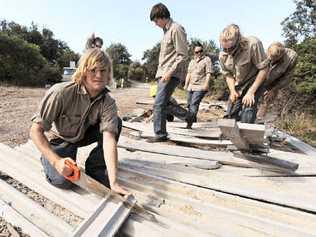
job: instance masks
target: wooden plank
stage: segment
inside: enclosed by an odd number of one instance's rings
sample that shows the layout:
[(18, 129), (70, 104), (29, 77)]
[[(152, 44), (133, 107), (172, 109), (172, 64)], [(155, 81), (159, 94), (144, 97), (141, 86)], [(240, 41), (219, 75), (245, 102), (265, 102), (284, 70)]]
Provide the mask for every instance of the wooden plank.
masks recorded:
[[(173, 209), (169, 207), (178, 206), (181, 210), (181, 205), (191, 206), (191, 213), (198, 213), (198, 218), (189, 221), (188, 226), (198, 222), (199, 228), (211, 230), (218, 236), (257, 236), (257, 232), (263, 231), (267, 236), (308, 236), (314, 233), (316, 222), (316, 216), (311, 214), (287, 208), (233, 196), (205, 189), (203, 189), (161, 178), (131, 169), (124, 167), (119, 173), (121, 178), (120, 182), (139, 191), (139, 194), (147, 193), (153, 197), (163, 199), (158, 208), (153, 208), (156, 213), (170, 217)], [(185, 212), (181, 214), (181, 220), (186, 218)], [(216, 222), (210, 222), (209, 219), (216, 219)], [(134, 191), (135, 195), (139, 199), (136, 191)], [(175, 215), (173, 219), (179, 218)], [(205, 228), (202, 227), (205, 222)]]
[[(212, 200), (207, 200), (201, 199), (201, 195), (194, 192), (194, 187), (190, 186), (190, 188), (184, 188), (180, 183), (169, 181), (161, 182), (160, 178), (156, 176), (152, 176), (152, 179), (147, 181), (146, 183), (146, 179), (148, 179), (149, 173), (144, 176), (140, 175), (135, 175), (136, 170), (133, 168), (129, 169), (124, 166), (120, 165), (119, 174), (120, 182), (124, 185), (130, 190), (134, 190), (136, 189), (143, 193), (147, 190), (151, 190), (150, 194), (159, 197), (163, 199), (168, 199), (163, 203), (169, 203), (169, 197), (170, 198), (174, 197), (176, 191), (179, 195), (175, 199), (175, 203), (179, 203), (180, 198), (186, 196), (191, 195), (198, 198), (198, 203), (201, 204), (203, 203), (208, 206), (217, 202), (217, 204), (221, 203), (227, 205), (231, 203), (230, 207), (237, 208), (235, 203), (234, 205), (234, 199), (236, 202), (236, 197), (231, 197), (228, 195), (222, 194), (208, 190), (203, 189), (204, 192), (213, 192), (205, 194), (205, 197), (212, 198)], [(281, 222), (280, 219), (283, 215), (281, 215), (283, 209), (284, 208), (262, 203), (259, 203), (255, 201), (247, 200), (240, 198), (238, 202), (245, 202), (245, 207), (243, 210), (249, 211), (254, 209), (254, 213), (258, 213), (258, 206), (249, 206), (249, 202), (253, 203), (254, 202), (258, 205), (268, 205), (262, 207), (261, 211), (267, 211), (266, 218), (260, 221), (267, 221), (268, 223), (262, 225), (261, 228), (268, 229), (263, 226), (281, 226), (272, 228), (271, 233), (277, 234), (276, 230), (281, 231), (283, 227), (287, 229), (295, 236), (301, 236), (293, 234), (299, 229), (304, 232), (306, 228), (306, 223), (297, 224), (303, 219), (306, 220), (300, 216), (296, 216), (295, 212), (300, 215), (299, 211), (284, 209), (289, 211), (288, 215), (286, 214), (287, 217)], [(236, 222), (236, 226), (245, 226), (245, 229), (254, 228), (251, 219), (245, 219), (246, 217), (249, 218), (249, 215), (244, 215), (243, 218), (237, 217), (236, 213), (232, 214), (232, 210), (226, 210), (233, 215), (231, 216), (222, 217), (226, 220), (229, 219), (236, 219), (237, 223)], [(137, 152), (127, 152), (124, 154), (119, 150), (120, 161), (127, 159), (127, 160), (131, 160), (132, 164), (141, 158)], [(217, 207), (211, 210), (204, 206), (203, 206), (202, 210), (205, 210), (206, 213), (212, 213), (213, 216), (211, 217), (207, 217), (207, 221), (208, 220), (213, 217), (218, 220), (217, 216), (221, 216), (224, 214), (216, 212), (220, 209), (222, 212), (223, 208), (221, 207)], [(144, 156), (148, 154), (147, 160), (158, 162), (159, 154), (157, 154), (143, 153)], [(165, 162), (167, 158), (174, 159), (167, 155), (166, 158), (160, 159), (162, 160), (160, 164), (166, 163), (166, 167), (174, 172), (174, 168), (170, 168), (170, 163)], [(270, 223), (271, 216), (271, 211), (269, 207), (275, 209), (275, 217), (274, 221)], [(293, 218), (291, 224), (287, 224), (286, 218)], [(155, 209), (160, 215), (161, 205), (159, 209)], [(183, 202), (192, 204), (187, 199)], [(225, 195), (226, 197), (225, 201), (221, 202), (223, 199)], [(261, 218), (256, 218), (256, 214), (253, 215), (256, 220)], [(198, 175), (200, 176), (203, 174), (199, 171)], [(168, 185), (164, 182), (170, 182), (170, 185)], [(309, 223), (315, 223), (312, 219)], [(232, 222), (230, 222), (230, 228), (232, 228)], [(313, 231), (314, 227), (308, 228)], [(235, 180), (240, 177), (235, 176)], [(198, 192), (203, 192), (200, 188)], [(258, 226), (256, 230), (261, 230)], [(283, 234), (278, 236), (284, 236), (285, 231)], [(144, 172), (140, 171), (141, 172), (137, 174), (144, 173)], [(302, 214), (308, 215), (310, 214), (300, 213)], [(249, 223), (248, 227), (245, 223)], [(209, 227), (213, 229), (212, 225)], [(279, 211), (278, 208), (282, 208)], [(184, 217), (182, 214), (182, 220)], [(222, 230), (226, 230), (223, 227)], [(226, 229), (228, 228), (226, 225)], [(85, 152), (88, 153), (89, 151)], [(281, 228), (280, 230), (277, 229)]]
[[(147, 216), (145, 217), (142, 215), (132, 215), (125, 224), (124, 228), (122, 228), (123, 233), (127, 236), (142, 236), (143, 234), (153, 236), (161, 236), (161, 234), (165, 235), (171, 231), (164, 225), (162, 226), (157, 223), (148, 220)], [(99, 196), (82, 196), (82, 200), (77, 200), (77, 204), (78, 202), (83, 210), (87, 204), (87, 202), (94, 202), (96, 207), (97, 203), (95, 197), (100, 199)], [(35, 159), (38, 163), (38, 159), (34, 158), (37, 156), (32, 155), (33, 149), (35, 149), (34, 151), (37, 152), (35, 147), (33, 143), (30, 140), (27, 147), (29, 152), (31, 156), (26, 159), (30, 160)], [(59, 205), (64, 206), (64, 196), (63, 198), (53, 200)], [(80, 217), (88, 217), (94, 210), (89, 211), (91, 212), (85, 213)], [(76, 213), (77, 208), (73, 212), (80, 216), (80, 207)], [(183, 236), (183, 232), (179, 232), (181, 233), (173, 236)], [(20, 157), (26, 156), (22, 154)], [(19, 150), (23, 152), (23, 149)], [(159, 219), (158, 217), (155, 218)], [(71, 204), (71, 202), (68, 203)]]
[(236, 122), (234, 119), (222, 119), (218, 121), (219, 126), (224, 136), (230, 139), (236, 147), (240, 150), (249, 150), (250, 147), (249, 146), (248, 142), (242, 137)]
[[(112, 200), (113, 198), (109, 193), (108, 196), (102, 199), (95, 212), (81, 224), (75, 232), (73, 236), (76, 237), (83, 236), (81, 237), (88, 236), (86, 237), (95, 236), (114, 236), (122, 224), (128, 216), (130, 212), (130, 208), (128, 208), (121, 202), (117, 204)], [(136, 201), (133, 196), (129, 196), (127, 201), (130, 203), (135, 203)]]
[(242, 152), (234, 152), (234, 154), (238, 157), (252, 161), (262, 164), (269, 164), (280, 168), (280, 172), (281, 171), (284, 169), (285, 172), (290, 172), (290, 173), (298, 169), (299, 165), (296, 163), (284, 160), (271, 157), (263, 155), (246, 153)]
[[(208, 151), (195, 148), (186, 147), (180, 146), (176, 146), (164, 144), (155, 144), (154, 146), (150, 143), (142, 141), (136, 140), (123, 136), (121, 136), (119, 141), (118, 146), (129, 150), (136, 150), (153, 153), (162, 154), (187, 158), (199, 159), (206, 160), (213, 160), (218, 161), (222, 164), (226, 165), (230, 165), (240, 167), (256, 168), (260, 169), (275, 170), (273, 166), (261, 164), (243, 159), (235, 157), (233, 153), (224, 151), (221, 152), (217, 151)], [(271, 148), (271, 156), (273, 157), (295, 162), (299, 164), (299, 168), (296, 172), (296, 174), (307, 175), (316, 174), (316, 162), (305, 157), (306, 156), (293, 153), (276, 151)]]
[(30, 188), (71, 211), (75, 214), (81, 217), (85, 217), (89, 215), (90, 212), (94, 210), (95, 206), (94, 200), (87, 200), (82, 196), (70, 190), (64, 190), (60, 189), (48, 184), (44, 176), (41, 172), (41, 168), (40, 168), (25, 160), (22, 154), (2, 144), (0, 144), (0, 169), (7, 174)]
[(23, 233), (27, 234), (31, 236), (45, 237), (49, 236), (41, 230), (31, 222), (19, 213), (6, 203), (0, 199), (0, 217), (4, 219), (11, 224), (19, 227), (22, 229)]
[[(148, 162), (144, 165), (140, 162), (133, 161), (127, 165), (129, 167), (145, 173), (155, 175), (173, 180), (203, 187), (232, 194), (235, 194), (259, 200), (264, 200), (269, 202), (314, 212), (316, 212), (316, 208), (314, 204), (316, 201), (316, 196), (313, 191), (313, 188), (316, 183), (316, 178), (308, 177), (289, 177), (286, 179), (280, 179), (280, 181), (276, 178), (272, 179), (261, 177), (259, 179), (246, 177), (227, 176), (226, 174), (221, 174), (220, 170), (213, 170), (207, 174), (199, 175), (176, 172), (173, 170), (169, 170), (167, 166), (163, 169), (160, 164), (158, 167), (157, 164)], [(298, 194), (296, 190), (301, 190)]]
[(71, 233), (73, 228), (68, 224), (55, 216), (46, 210), (38, 204), (21, 193), (15, 189), (5, 182), (0, 179), (0, 189), (3, 190), (0, 194), (0, 198), (7, 203), (10, 203), (10, 206), (16, 210), (28, 220), (35, 225), (49, 236), (63, 236), (67, 235), (67, 236)]
[[(171, 135), (178, 135), (189, 136), (214, 139), (218, 139), (220, 138), (222, 134), (219, 128), (198, 129), (186, 129), (176, 128), (167, 125), (167, 130), (170, 136)], [(151, 123), (131, 122), (127, 122), (123, 121), (123, 126), (127, 128), (144, 132), (146, 134), (152, 134), (149, 136), (154, 136), (153, 128), (153, 124)]]
[[(218, 146), (224, 146), (232, 145), (232, 142), (228, 140), (209, 140), (205, 139), (197, 138), (186, 136), (170, 134), (169, 133), (168, 137), (170, 141), (185, 143), (187, 143), (193, 145), (199, 145)], [(130, 134), (137, 137), (146, 138), (150, 138), (155, 136), (156, 135), (152, 132), (142, 132), (137, 131), (133, 132), (130, 132)]]
[(316, 158), (316, 148), (313, 147), (308, 144), (305, 143), (299, 139), (288, 134), (284, 132), (280, 131), (277, 132), (286, 138), (285, 141), (293, 146), (307, 155), (311, 156), (312, 158)]

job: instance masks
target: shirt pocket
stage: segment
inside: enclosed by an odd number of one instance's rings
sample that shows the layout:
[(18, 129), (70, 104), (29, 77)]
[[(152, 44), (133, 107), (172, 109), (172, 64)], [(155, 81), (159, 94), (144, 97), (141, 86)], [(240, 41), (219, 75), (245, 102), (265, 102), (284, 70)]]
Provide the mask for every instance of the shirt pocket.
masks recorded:
[(58, 131), (62, 136), (69, 137), (75, 137), (79, 131), (81, 119), (81, 115), (72, 115), (62, 114), (61, 117), (59, 126), (57, 126)]
[(237, 81), (241, 81), (245, 79), (250, 70), (251, 62), (250, 58), (245, 58), (241, 60), (236, 64), (236, 77)]

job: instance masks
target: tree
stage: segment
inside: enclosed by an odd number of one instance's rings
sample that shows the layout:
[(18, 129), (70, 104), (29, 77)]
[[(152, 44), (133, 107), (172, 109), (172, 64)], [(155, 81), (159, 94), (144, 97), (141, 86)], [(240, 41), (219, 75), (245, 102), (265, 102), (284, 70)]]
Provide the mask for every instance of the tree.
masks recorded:
[(135, 62), (131, 63), (129, 67), (128, 76), (129, 79), (139, 81), (144, 81), (145, 71), (143, 67), (140, 63), (141, 62)]
[(286, 46), (294, 49), (298, 55), (298, 62), (295, 68), (293, 79), (289, 87), (284, 92), (284, 103), (287, 103), (287, 98), (296, 98), (295, 103), (292, 104), (288, 110), (312, 111), (312, 113), (316, 113), (316, 63), (316, 3), (312, 0), (295, 0), (296, 6), (295, 12), (285, 19), (281, 24), (283, 27), (283, 34), (286, 38)]
[(0, 81), (4, 81), (10, 84), (17, 85), (26, 85), (30, 86), (39, 85), (44, 85), (51, 80), (57, 80), (61, 78), (60, 72), (56, 74), (56, 69), (48, 64), (46, 59), (41, 55), (39, 47), (34, 44), (29, 43), (22, 39), (17, 36), (10, 36), (5, 33), (0, 32)]
[(119, 43), (112, 43), (106, 50), (107, 54), (108, 53), (112, 60), (113, 66), (113, 70), (114, 78), (118, 79), (123, 78), (127, 78), (129, 66), (132, 62), (130, 58), (131, 56), (128, 51), (127, 49), (123, 44)]
[(149, 80), (154, 80), (155, 78), (156, 73), (158, 65), (159, 56), (160, 48), (160, 43), (158, 43), (151, 49), (149, 49), (145, 51), (143, 55), (142, 60), (144, 60), (143, 66), (145, 71), (145, 77), (148, 77)]
[(295, 12), (285, 19), (281, 24), (283, 27), (283, 35), (285, 36), (287, 45), (292, 46), (299, 42), (303, 41), (306, 38), (311, 38), (316, 36), (316, 4), (315, 0), (295, 0), (296, 8)]
[(79, 55), (75, 53), (69, 48), (65, 42), (55, 39), (52, 31), (44, 27), (40, 33), (37, 26), (33, 21), (30, 27), (23, 26), (13, 22), (8, 22), (5, 20), (0, 21), (0, 22), (1, 45), (0, 54), (0, 79), (12, 84), (27, 85), (37, 85), (56, 82), (60, 81), (62, 69), (65, 66), (69, 66), (69, 61), (76, 61), (79, 59)]

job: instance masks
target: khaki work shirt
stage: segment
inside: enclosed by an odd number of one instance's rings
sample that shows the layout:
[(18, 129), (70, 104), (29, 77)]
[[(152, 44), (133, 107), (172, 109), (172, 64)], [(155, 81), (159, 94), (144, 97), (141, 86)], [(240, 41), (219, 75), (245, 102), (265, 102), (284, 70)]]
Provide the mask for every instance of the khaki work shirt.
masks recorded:
[(285, 52), (281, 59), (279, 60), (274, 64), (270, 64), (269, 70), (265, 84), (268, 90), (269, 90), (275, 87), (281, 88), (285, 86), (290, 83), (291, 77), (296, 64), (298, 55), (297, 54), (294, 50), (287, 48), (285, 48)]
[(230, 55), (224, 52), (220, 52), (219, 58), (220, 60), (220, 64), (222, 69), (222, 73), (225, 77), (229, 76), (235, 79), (235, 83), (236, 89), (241, 90), (251, 85), (255, 80), (259, 70), (266, 68), (268, 65), (268, 61), (261, 41), (254, 37), (242, 37), (239, 48), (234, 55)]
[(160, 78), (168, 73), (171, 73), (172, 77), (176, 77), (183, 80), (185, 76), (185, 63), (187, 59), (188, 55), (187, 42), (187, 36), (185, 30), (182, 26), (170, 19), (166, 26), (164, 30), (164, 35), (161, 44), (160, 50), (158, 67), (156, 75), (156, 78)]
[(116, 134), (118, 133), (118, 123), (117, 108), (114, 99), (108, 94), (108, 90), (106, 89), (91, 101), (90, 97), (84, 86), (81, 86), (74, 82), (57, 83), (47, 91), (39, 107), (39, 111), (32, 118), (33, 122), (42, 124), (45, 131), (49, 131), (49, 135), (55, 135), (52, 137), (58, 137), (68, 142), (73, 143), (83, 140), (85, 132), (90, 125), (95, 125), (99, 123), (100, 127), (100, 133), (107, 131)]
[(209, 74), (213, 73), (213, 66), (210, 57), (206, 56), (202, 56), (202, 57), (194, 59), (191, 60), (188, 67), (188, 73), (190, 77), (190, 83), (189, 81), (188, 91), (205, 91), (205, 90), (204, 86), (206, 82), (207, 74)]

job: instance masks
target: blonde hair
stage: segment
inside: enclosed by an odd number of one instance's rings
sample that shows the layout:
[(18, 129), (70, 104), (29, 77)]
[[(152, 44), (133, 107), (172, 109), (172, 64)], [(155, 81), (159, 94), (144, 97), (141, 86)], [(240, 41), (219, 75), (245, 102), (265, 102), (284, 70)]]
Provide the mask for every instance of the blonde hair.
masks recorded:
[(112, 83), (113, 79), (113, 73), (112, 62), (110, 58), (107, 53), (98, 48), (93, 48), (85, 51), (85, 52), (81, 57), (79, 61), (79, 65), (72, 77), (72, 80), (78, 84), (81, 84), (83, 79), (84, 79), (87, 72), (89, 70), (95, 69), (97, 67), (101, 70), (106, 70), (107, 74), (107, 80), (108, 84)]
[(276, 61), (282, 57), (285, 51), (285, 48), (283, 44), (279, 42), (274, 42), (268, 47), (267, 54), (268, 56), (271, 60)]
[(240, 29), (238, 25), (234, 24), (229, 24), (231, 25), (226, 26), (221, 33), (219, 38), (220, 42), (220, 43), (229, 41), (235, 43), (239, 42), (238, 41), (241, 37)]

